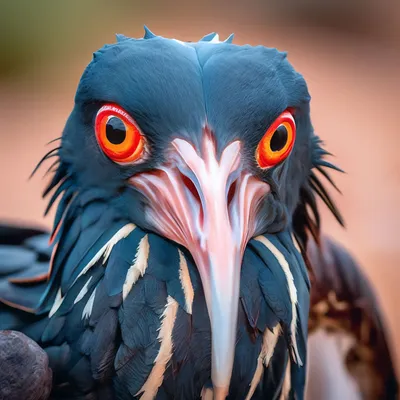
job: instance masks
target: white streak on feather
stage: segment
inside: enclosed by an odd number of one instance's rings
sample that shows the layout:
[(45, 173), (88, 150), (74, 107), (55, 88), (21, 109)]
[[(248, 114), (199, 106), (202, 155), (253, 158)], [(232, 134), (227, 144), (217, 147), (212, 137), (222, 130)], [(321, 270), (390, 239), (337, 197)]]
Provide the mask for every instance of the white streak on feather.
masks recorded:
[(168, 363), (172, 356), (173, 347), (172, 334), (178, 308), (178, 304), (172, 297), (168, 296), (167, 300), (167, 304), (161, 317), (162, 321), (159, 330), (158, 340), (160, 341), (160, 348), (157, 356), (154, 362), (154, 365), (151, 372), (143, 386), (135, 396), (143, 393), (141, 400), (151, 400), (155, 398), (164, 378), (164, 374)]
[(87, 281), (79, 293), (74, 301), (74, 304), (78, 303), (87, 293), (88, 291), (88, 286), (92, 279), (92, 275)]
[(292, 310), (291, 333), (293, 349), (294, 354), (293, 355), (299, 366), (303, 365), (302, 361), (298, 352), (296, 337), (297, 319), (297, 310), (296, 306), (297, 302), (297, 290), (295, 286), (293, 276), (289, 267), (289, 265), (283, 254), (264, 236), (259, 236), (255, 238), (270, 250), (270, 251), (275, 257), (282, 268), (286, 278), (288, 286), (290, 301), (291, 299)]
[(262, 350), (257, 360), (257, 366), (251, 382), (249, 390), (245, 400), (250, 400), (252, 397), (262, 377), (263, 373), (263, 369), (262, 356), (261, 357)]
[(140, 241), (137, 250), (133, 264), (129, 269), (126, 276), (122, 291), (123, 293), (123, 299), (124, 301), (132, 288), (139, 278), (143, 276), (147, 268), (148, 262), (149, 250), (150, 252), (148, 237), (146, 234)]
[(87, 302), (83, 310), (82, 315), (82, 319), (89, 318), (90, 318), (92, 311), (95, 297), (96, 289), (98, 288), (95, 288), (92, 293)]
[(273, 329), (272, 332), (268, 329), (267, 328), (265, 333), (264, 331), (263, 342), (263, 347), (265, 348), (263, 361), (265, 366), (268, 367), (271, 359), (273, 355), (278, 339), (282, 331), (281, 325), (277, 324)]
[(61, 289), (60, 287), (57, 293), (53, 305), (48, 315), (49, 318), (51, 318), (59, 308), (61, 305), (64, 299), (61, 294)]
[(263, 336), (263, 341), (261, 350), (259, 356), (257, 360), (257, 366), (254, 375), (250, 384), (250, 388), (248, 393), (245, 400), (250, 400), (252, 397), (257, 387), (261, 380), (264, 370), (263, 364), (268, 367), (271, 358), (275, 349), (276, 344), (279, 336), (281, 332), (281, 328), (280, 323), (273, 328), (272, 333), (267, 327), (265, 330)]
[(190, 314), (192, 314), (192, 307), (194, 296), (194, 292), (188, 269), (187, 262), (182, 252), (178, 250), (179, 254), (180, 264), (179, 276), (185, 298), (186, 311)]
[(280, 400), (288, 400), (291, 387), (291, 362), (289, 357), (286, 368), (284, 380), (282, 388), (282, 391), (280, 396)]
[(124, 226), (114, 234), (114, 235), (96, 254), (82, 270), (73, 283), (75, 283), (79, 277), (87, 273), (88, 270), (96, 264), (104, 254), (103, 264), (105, 263), (110, 255), (113, 248), (115, 244), (119, 242), (122, 239), (126, 238), (136, 227), (134, 224), (130, 223)]
[[(103, 263), (105, 263), (109, 256), (111, 252), (113, 247), (116, 243), (122, 239), (127, 237), (136, 227), (134, 224), (127, 224), (120, 229), (96, 254), (92, 259), (79, 274), (71, 285), (74, 285), (80, 276), (84, 275), (101, 257), (104, 253), (104, 259)], [(50, 311), (47, 317), (51, 318), (60, 307), (64, 299), (61, 295), (61, 287), (57, 293), (56, 298)], [(73, 303), (75, 304), (82, 299), (88, 290), (88, 285), (92, 277), (90, 277), (88, 281), (82, 289)]]

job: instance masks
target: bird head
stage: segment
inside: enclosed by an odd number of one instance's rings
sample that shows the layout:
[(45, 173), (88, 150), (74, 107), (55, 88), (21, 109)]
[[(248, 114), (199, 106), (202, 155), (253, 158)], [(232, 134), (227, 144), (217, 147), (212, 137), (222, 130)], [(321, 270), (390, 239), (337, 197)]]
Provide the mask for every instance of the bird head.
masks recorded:
[(100, 197), (107, 202), (109, 212), (131, 222), (143, 230), (162, 236), (186, 251), (192, 258), (200, 276), (212, 329), (212, 378), (214, 387), (226, 392), (230, 381), (234, 357), (242, 259), (249, 240), (261, 234), (273, 234), (294, 225), (302, 188), (309, 180), (315, 152), (320, 150), (310, 121), (309, 96), (305, 80), (290, 64), (285, 53), (261, 46), (235, 45), (230, 40), (219, 42), (216, 35), (207, 36), (199, 42), (191, 43), (155, 36), (148, 32), (143, 40), (118, 36), (117, 43), (105, 46), (94, 54), (80, 81), (73, 110), (67, 122), (58, 152), (60, 163), (48, 191), (59, 185), (51, 202), (64, 193), (56, 215), (55, 232), (65, 221), (62, 217), (73, 198), (87, 196)]

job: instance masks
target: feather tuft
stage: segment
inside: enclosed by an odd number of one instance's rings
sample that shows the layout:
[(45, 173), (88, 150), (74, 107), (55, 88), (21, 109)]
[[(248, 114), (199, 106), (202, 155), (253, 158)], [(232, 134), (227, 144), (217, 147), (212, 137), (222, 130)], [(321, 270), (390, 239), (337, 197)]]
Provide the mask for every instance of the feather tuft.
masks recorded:
[(57, 147), (55, 148), (54, 148), (45, 154), (40, 160), (34, 169), (29, 177), (29, 179), (31, 179), (42, 165), (45, 161), (53, 157), (59, 157), (59, 151), (61, 148), (62, 147)]
[(116, 39), (118, 44), (119, 43), (125, 41), (130, 40), (130, 38), (122, 34), (116, 34)]
[(338, 167), (324, 159), (325, 156), (332, 155), (323, 148), (323, 143), (318, 136), (314, 136), (311, 140), (312, 156), (312, 169), (307, 180), (300, 189), (300, 200), (298, 205), (293, 214), (293, 222), (294, 234), (301, 249), (302, 254), (307, 264), (309, 270), (311, 271), (307, 258), (306, 250), (308, 234), (311, 234), (316, 243), (320, 244), (320, 216), (317, 204), (317, 198), (319, 197), (329, 209), (340, 225), (344, 226), (344, 220), (339, 210), (320, 179), (313, 170), (314, 169), (320, 173), (334, 188), (340, 192), (326, 169), (332, 169), (339, 172), (345, 172)]
[(202, 39), (201, 37), (200, 42), (219, 42), (219, 36), (216, 32), (212, 32), (212, 33), (205, 35)]
[(224, 42), (227, 43), (232, 43), (234, 38), (234, 33), (233, 33), (229, 35), (227, 39), (226, 38)]
[(150, 39), (155, 38), (158, 36), (156, 35), (151, 31), (150, 30), (145, 24), (144, 27), (145, 34), (144, 35), (144, 39)]

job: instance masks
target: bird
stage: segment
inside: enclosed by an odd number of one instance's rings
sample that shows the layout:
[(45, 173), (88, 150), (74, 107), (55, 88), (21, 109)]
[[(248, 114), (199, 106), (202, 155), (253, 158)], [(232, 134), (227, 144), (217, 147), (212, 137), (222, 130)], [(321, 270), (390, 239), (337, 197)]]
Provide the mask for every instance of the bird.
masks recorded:
[(48, 160), (54, 159), (48, 171), (52, 177), (42, 196), (49, 198), (46, 212), (57, 205), (52, 231), (10, 225), (0, 225), (0, 329), (17, 330), (36, 342), (47, 354), (53, 376), (52, 399), (303, 399), (306, 385), (308, 329), (316, 309), (312, 303), (313, 259), (323, 267), (328, 264), (310, 256), (310, 243), (322, 250), (318, 198), (323, 201), (340, 224), (345, 223), (322, 180), (335, 187), (328, 170), (342, 170), (326, 159), (329, 155), (313, 127), (310, 114), (310, 96), (305, 79), (289, 62), (286, 53), (270, 47), (233, 44), (233, 34), (222, 42), (214, 32), (193, 43), (157, 36), (146, 27), (144, 37), (137, 39), (117, 34), (117, 41), (98, 50), (83, 73), (76, 92), (74, 106), (56, 146), (43, 157), (34, 172)]
[[(371, 400), (376, 399), (396, 399), (398, 395), (398, 381), (393, 358), (394, 348), (390, 343), (390, 338), (387, 331), (385, 319), (380, 307), (378, 299), (372, 286), (356, 260), (343, 246), (327, 236), (322, 236), (319, 246), (313, 239), (308, 242), (308, 258), (313, 267), (314, 277), (312, 285), (309, 320), (309, 340), (318, 337), (320, 342), (318, 349), (322, 354), (325, 340), (330, 342), (329, 346), (333, 351), (337, 351), (337, 360), (330, 360), (339, 364), (339, 371), (331, 370), (330, 376), (323, 377), (322, 381), (328, 380), (330, 388), (335, 387), (340, 380), (340, 376), (336, 376), (337, 372), (350, 382), (345, 384), (354, 387), (347, 390), (359, 399)], [(310, 399), (315, 398), (320, 389), (317, 377), (313, 382), (309, 378), (310, 393)], [(340, 385), (329, 394), (325, 391), (324, 398), (329, 399), (337, 398), (341, 389)]]

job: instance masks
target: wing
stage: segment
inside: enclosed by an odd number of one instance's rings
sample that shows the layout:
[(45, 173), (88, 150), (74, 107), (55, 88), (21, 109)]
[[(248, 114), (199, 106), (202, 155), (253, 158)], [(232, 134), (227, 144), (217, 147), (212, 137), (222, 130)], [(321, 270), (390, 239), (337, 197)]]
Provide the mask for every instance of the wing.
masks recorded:
[(0, 329), (19, 329), (41, 318), (33, 313), (39, 303), (40, 298), (47, 284), (49, 265), (52, 248), (49, 244), (49, 235), (43, 230), (34, 228), (5, 225), (0, 225)]
[[(314, 273), (312, 285), (309, 325), (310, 339), (319, 332), (324, 331), (325, 338), (334, 337), (347, 337), (347, 344), (342, 354), (345, 370), (356, 383), (363, 399), (397, 399), (398, 383), (394, 367), (388, 334), (378, 302), (370, 283), (350, 254), (341, 246), (325, 236), (318, 247), (313, 239), (308, 242), (307, 254)], [(309, 387), (313, 386), (312, 376), (317, 376), (311, 373)], [(335, 369), (331, 361), (329, 373)], [(328, 340), (321, 346), (329, 347)]]

